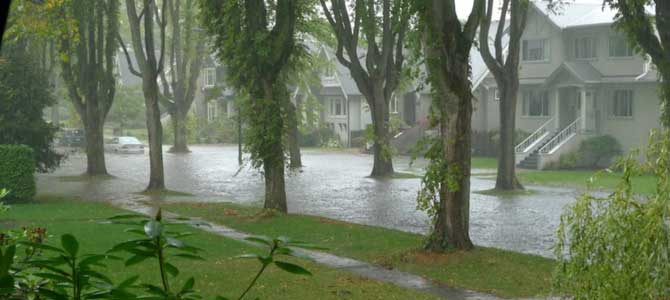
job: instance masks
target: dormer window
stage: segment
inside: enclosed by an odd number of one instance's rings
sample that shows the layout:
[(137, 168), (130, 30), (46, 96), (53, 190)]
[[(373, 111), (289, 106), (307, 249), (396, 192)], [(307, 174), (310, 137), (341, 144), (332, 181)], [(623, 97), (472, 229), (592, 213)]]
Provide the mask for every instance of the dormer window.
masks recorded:
[(205, 68), (204, 71), (204, 86), (207, 87), (214, 87), (216, 83), (216, 69), (214, 68)]
[(329, 66), (330, 67), (326, 67), (324, 73), (324, 78), (331, 79), (335, 78), (335, 72), (334, 68)]
[(628, 42), (625, 37), (617, 36), (612, 36), (609, 40), (609, 57), (633, 57), (633, 50)]
[(575, 39), (575, 59), (592, 59), (597, 57), (597, 51), (596, 40), (591, 37), (584, 37)]
[(530, 39), (523, 41), (522, 53), (522, 57), (523, 61), (531, 62), (544, 61), (548, 61), (548, 46), (547, 48), (548, 41), (545, 39)]

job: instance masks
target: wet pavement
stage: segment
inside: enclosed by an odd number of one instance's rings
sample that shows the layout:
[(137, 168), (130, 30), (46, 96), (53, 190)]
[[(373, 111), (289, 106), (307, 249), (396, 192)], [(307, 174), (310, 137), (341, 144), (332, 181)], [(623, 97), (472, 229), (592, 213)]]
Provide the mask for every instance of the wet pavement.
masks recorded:
[[(416, 195), (420, 187), (420, 178), (378, 180), (367, 177), (372, 167), (372, 156), (348, 152), (332, 152), (303, 149), (303, 171), (286, 177), (289, 212), (317, 215), (357, 223), (381, 226), (424, 234), (429, 228), (429, 221), (425, 213), (416, 210)], [(560, 215), (565, 205), (572, 203), (577, 195), (575, 190), (530, 186), (535, 194), (509, 197), (498, 197), (473, 193), (471, 203), (471, 237), (476, 244), (551, 257), (556, 228), (560, 220)], [(237, 163), (237, 149), (233, 146), (192, 146), (190, 154), (175, 154), (165, 153), (164, 159), (166, 182), (169, 189), (191, 193), (198, 197), (182, 197), (188, 201), (226, 201), (250, 204), (259, 204), (264, 192), (262, 178), (257, 172), (248, 168), (239, 169)], [(83, 181), (68, 177), (80, 174), (85, 168), (85, 156), (73, 154), (60, 169), (53, 173), (39, 176), (38, 187), (40, 193), (77, 195), (83, 198), (110, 201), (128, 200), (128, 194), (141, 191), (147, 183), (149, 170), (148, 155), (107, 155), (108, 171), (118, 178), (109, 180)], [(471, 182), (473, 192), (492, 189), (494, 182), (483, 175), (476, 175)], [(395, 165), (397, 172), (420, 172), (421, 161), (413, 168), (408, 167), (409, 158), (398, 158)], [(494, 172), (491, 170), (473, 170), (474, 173), (484, 174)]]

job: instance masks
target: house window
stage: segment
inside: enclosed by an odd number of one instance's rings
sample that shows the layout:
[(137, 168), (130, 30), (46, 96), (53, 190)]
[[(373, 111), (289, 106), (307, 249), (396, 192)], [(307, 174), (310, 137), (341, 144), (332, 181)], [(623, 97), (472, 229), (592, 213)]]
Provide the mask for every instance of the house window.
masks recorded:
[(597, 53), (596, 39), (588, 37), (578, 38), (575, 41), (575, 59), (589, 59), (597, 57)]
[(398, 100), (396, 96), (395, 95), (391, 98), (390, 103), (390, 113), (398, 113)]
[(324, 71), (324, 78), (333, 79), (335, 76), (335, 72), (334, 67), (330, 66), (327, 66)]
[(216, 82), (216, 69), (214, 68), (205, 68), (204, 71), (204, 86), (207, 87), (211, 87), (215, 86)]
[(216, 101), (210, 101), (207, 105), (207, 118), (209, 122), (213, 122), (218, 117), (218, 113), (217, 109), (218, 109)]
[(547, 61), (548, 54), (547, 51), (547, 39), (536, 39), (534, 40), (523, 40), (523, 46), (522, 59), (525, 61)]
[(633, 50), (626, 38), (619, 36), (614, 36), (609, 38), (609, 57), (633, 57)]
[(614, 90), (614, 96), (612, 100), (612, 104), (610, 112), (612, 117), (629, 118), (633, 116), (633, 90)]
[(330, 98), (330, 115), (333, 116), (341, 116), (346, 115), (346, 106), (344, 102), (344, 99), (340, 98)]
[(547, 91), (524, 91), (523, 96), (523, 116), (538, 117), (549, 116), (549, 99)]

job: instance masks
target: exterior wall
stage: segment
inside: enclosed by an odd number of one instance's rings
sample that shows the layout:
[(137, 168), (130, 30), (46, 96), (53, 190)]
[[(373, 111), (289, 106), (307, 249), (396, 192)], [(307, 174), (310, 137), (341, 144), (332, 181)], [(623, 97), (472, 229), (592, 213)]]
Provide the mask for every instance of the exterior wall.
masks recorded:
[(536, 9), (530, 9), (526, 29), (522, 37), (522, 41), (529, 39), (546, 39), (548, 43), (548, 60), (539, 62), (520, 61), (520, 66), (521, 70), (520, 75), (521, 79), (545, 79), (564, 61), (564, 48), (561, 32), (549, 19), (539, 14)]
[[(631, 57), (609, 57), (609, 40), (611, 36), (622, 36), (608, 25), (603, 26), (597, 26), (569, 29), (564, 31), (563, 35), (566, 58), (572, 61), (588, 61), (605, 76), (637, 76), (644, 72), (644, 66), (645, 62), (642, 56), (635, 54)], [(589, 59), (577, 59), (575, 56), (575, 39), (585, 37), (594, 38), (596, 45), (596, 57)]]
[(544, 89), (540, 86), (536, 85), (534, 86), (521, 86), (518, 97), (517, 102), (517, 108), (516, 112), (517, 118), (516, 125), (517, 129), (530, 133), (534, 132), (552, 118), (553, 115), (555, 115), (556, 109), (555, 101), (551, 101), (554, 99), (556, 91), (554, 90), (548, 90), (549, 106), (549, 116), (523, 116), (523, 95), (524, 91), (531, 90)]
[[(656, 128), (660, 128), (659, 120), (660, 116), (659, 100), (656, 83), (638, 83), (625, 86), (620, 84), (603, 86), (599, 94), (596, 102), (597, 108), (601, 113), (599, 115), (599, 124), (600, 134), (607, 135), (611, 135), (617, 139), (622, 146), (624, 151), (639, 148), (647, 144), (650, 130)], [(628, 88), (629, 86), (633, 91), (633, 118), (616, 118), (609, 116), (609, 112), (608, 108), (611, 104), (612, 92), (615, 88)]]

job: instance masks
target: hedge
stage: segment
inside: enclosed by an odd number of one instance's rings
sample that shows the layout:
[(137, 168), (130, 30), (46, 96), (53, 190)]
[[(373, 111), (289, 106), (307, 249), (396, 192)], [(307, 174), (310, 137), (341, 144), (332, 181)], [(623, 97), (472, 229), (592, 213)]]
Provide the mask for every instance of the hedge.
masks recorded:
[(0, 145), (0, 189), (7, 188), (10, 192), (6, 199), (12, 201), (31, 200), (36, 193), (36, 184), (34, 175), (35, 163), (33, 150), (27, 146), (23, 145)]

